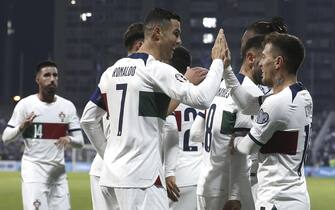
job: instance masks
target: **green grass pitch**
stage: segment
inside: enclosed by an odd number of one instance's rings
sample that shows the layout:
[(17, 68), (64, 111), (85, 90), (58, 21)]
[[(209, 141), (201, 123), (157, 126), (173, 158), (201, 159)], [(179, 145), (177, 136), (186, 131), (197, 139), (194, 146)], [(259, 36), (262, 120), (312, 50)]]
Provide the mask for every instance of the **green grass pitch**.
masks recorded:
[[(335, 179), (315, 178), (307, 178), (308, 187), (311, 199), (312, 210), (335, 210)], [(0, 209), (13, 210), (18, 210), (22, 209), (21, 193), (20, 186), (20, 174), (17, 172), (0, 172)], [(89, 185), (89, 177), (88, 173), (68, 173), (69, 185), (71, 197), (71, 202), (72, 210), (91, 210), (91, 201)]]

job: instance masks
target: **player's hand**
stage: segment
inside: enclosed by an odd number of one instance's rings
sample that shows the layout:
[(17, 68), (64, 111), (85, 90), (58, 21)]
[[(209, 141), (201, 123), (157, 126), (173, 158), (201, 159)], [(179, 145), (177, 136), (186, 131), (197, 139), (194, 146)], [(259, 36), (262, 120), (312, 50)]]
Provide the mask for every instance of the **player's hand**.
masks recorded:
[(70, 144), (71, 140), (69, 136), (63, 136), (65, 137), (60, 137), (55, 143), (55, 144), (59, 150), (60, 149), (65, 148), (66, 146)]
[(234, 146), (234, 142), (235, 138), (234, 134), (232, 134), (230, 139), (228, 147), (231, 155), (234, 155), (235, 151)]
[(192, 83), (195, 85), (197, 85), (202, 82), (205, 78), (208, 72), (208, 70), (204, 68), (200, 67), (196, 67), (190, 68), (188, 67), (186, 72), (184, 76)]
[(224, 63), (224, 68), (226, 68), (230, 65), (231, 57), (230, 52), (224, 33), (223, 29), (220, 29), (215, 41), (214, 45), (212, 49), (212, 59), (222, 59)]
[(225, 204), (223, 210), (241, 210), (241, 202), (238, 200), (228, 200)]
[(21, 131), (23, 131), (32, 124), (33, 120), (35, 119), (37, 115), (33, 112), (31, 112), (20, 126), (19, 129)]
[(168, 176), (170, 177), (166, 177), (167, 190), (168, 196), (172, 201), (176, 202), (180, 196), (180, 191), (176, 184), (176, 180), (175, 176)]
[(225, 70), (231, 63), (231, 54), (230, 50), (228, 46), (228, 43), (225, 36), (224, 32), (223, 31), (223, 35), (224, 51), (224, 59), (223, 57), (224, 66)]

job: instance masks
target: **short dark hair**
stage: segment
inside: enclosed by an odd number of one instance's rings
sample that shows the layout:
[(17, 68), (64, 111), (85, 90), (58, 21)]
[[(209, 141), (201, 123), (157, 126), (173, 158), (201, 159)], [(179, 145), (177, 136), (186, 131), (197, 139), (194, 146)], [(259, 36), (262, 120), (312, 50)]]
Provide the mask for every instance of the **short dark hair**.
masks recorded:
[(189, 50), (182, 46), (179, 46), (174, 50), (173, 55), (170, 61), (170, 65), (174, 67), (176, 69), (182, 74), (185, 74), (187, 67), (191, 65), (191, 61), (192, 59)]
[(252, 31), (256, 34), (261, 34), (265, 35), (274, 32), (282, 33), (286, 33), (288, 32), (287, 27), (284, 23), (284, 19), (280, 17), (274, 17), (270, 20), (272, 21), (259, 21), (255, 22), (249, 26), (247, 27), (247, 31)]
[(44, 60), (46, 61), (41, 61), (41, 62), (37, 64), (36, 69), (36, 73), (39, 73), (42, 68), (47, 67), (56, 67), (57, 69), (57, 66), (55, 62), (48, 60)]
[(144, 34), (143, 23), (132, 23), (127, 29), (123, 36), (123, 39), (124, 45), (128, 50), (131, 49), (135, 41), (139, 40), (143, 40), (144, 38)]
[(258, 49), (262, 49), (263, 47), (263, 43), (265, 36), (263, 35), (257, 35), (253, 37), (252, 37), (249, 39), (247, 41), (245, 45), (242, 49), (241, 56), (242, 54), (242, 60), (243, 62), (246, 56), (247, 51), (253, 48)]
[(289, 73), (293, 74), (297, 74), (297, 72), (304, 59), (305, 55), (305, 51), (304, 46), (302, 42), (298, 37), (288, 34), (283, 34), (275, 32), (270, 34), (266, 35), (263, 45), (264, 46), (269, 43), (271, 43), (273, 48), (275, 48), (283, 58), (284, 59), (284, 63)]
[(172, 19), (179, 20), (177, 21), (181, 22), (181, 17), (176, 14), (167, 10), (160, 8), (156, 8), (152, 10), (151, 10), (147, 16), (146, 17), (144, 22), (145, 30), (150, 29), (151, 29), (150, 23), (151, 24), (158, 24), (156, 23), (163, 24), (164, 22), (165, 21), (169, 21)]

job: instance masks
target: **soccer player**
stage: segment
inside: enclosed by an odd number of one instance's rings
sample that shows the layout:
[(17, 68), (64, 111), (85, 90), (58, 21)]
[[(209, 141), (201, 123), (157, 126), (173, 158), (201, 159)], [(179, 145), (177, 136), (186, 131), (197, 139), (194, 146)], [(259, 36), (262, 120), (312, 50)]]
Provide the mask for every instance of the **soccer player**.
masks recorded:
[[(261, 105), (254, 102), (259, 99), (252, 96), (239, 85), (231, 70), (225, 71), (225, 78), (229, 87), (233, 88), (232, 92), (235, 96), (239, 104), (245, 107), (250, 106), (256, 106), (252, 110), (260, 106), (259, 112), (253, 126), (247, 136), (242, 138), (235, 138), (234, 143), (234, 148), (239, 152), (246, 154), (259, 150), (259, 167), (257, 175), (259, 186), (257, 192), (256, 209), (264, 210), (271, 209), (289, 209), (306, 210), (310, 209), (310, 203), (303, 169), (305, 156), (309, 140), (310, 128), (312, 120), (312, 109), (313, 105), (311, 96), (301, 83), (297, 82), (297, 72), (304, 58), (304, 47), (300, 39), (292, 35), (275, 33), (272, 33), (265, 38), (260, 67), (262, 71), (262, 83), (273, 88), (273, 94), (267, 97)], [(247, 106), (246, 101), (252, 102)]]
[[(170, 209), (176, 210), (189, 209), (189, 210), (196, 209), (196, 188), (201, 166), (202, 166), (202, 144), (197, 142), (191, 142), (189, 138), (191, 126), (197, 114), (197, 110), (185, 104), (180, 104), (174, 112), (175, 121), (177, 121), (177, 127), (178, 131), (177, 140), (177, 149), (176, 154), (170, 154), (175, 161), (170, 161), (175, 170), (169, 173), (167, 179), (167, 183), (168, 195), (172, 194), (173, 198), (169, 203)], [(174, 50), (173, 57), (169, 63), (178, 70), (181, 74), (185, 74), (186, 70), (191, 64), (191, 56), (189, 51), (183, 47), (179, 47)]]
[[(258, 21), (248, 26), (241, 40), (241, 50), (242, 64), (240, 72), (237, 76), (240, 83), (250, 93), (255, 96), (261, 96), (269, 93), (269, 88), (262, 85), (261, 78), (261, 71), (259, 67), (259, 63), (261, 56), (262, 48), (262, 42), (265, 37), (263, 36), (272, 32), (287, 33), (287, 28), (284, 24), (282, 19), (278, 17), (274, 17), (271, 21)], [(235, 153), (231, 157), (231, 168), (230, 172), (232, 178), (230, 183), (233, 196), (229, 199), (234, 199), (227, 202), (225, 207), (232, 206), (234, 201), (239, 200), (239, 196), (242, 200), (242, 209), (254, 209), (254, 204), (253, 200), (256, 200), (257, 182), (257, 170), (258, 168), (257, 153), (254, 153), (247, 157), (243, 154)], [(252, 115), (244, 115), (242, 110), (238, 109), (236, 116), (236, 123), (235, 121), (233, 136), (236, 137), (244, 137), (250, 130), (254, 116)], [(245, 178), (246, 172), (250, 178), (250, 183), (246, 182)], [(253, 199), (250, 199), (250, 184), (252, 192)]]
[(233, 130), (236, 117), (237, 108), (229, 94), (229, 90), (226, 89), (224, 81), (222, 81), (221, 84), (220, 89), (217, 93), (209, 109), (204, 112), (199, 112), (191, 128), (191, 137), (192, 141), (196, 141), (203, 142), (204, 146), (203, 157), (203, 167), (201, 168), (197, 186), (197, 209), (201, 210), (210, 209), (216, 210), (219, 209), (223, 209), (225, 203), (228, 199), (229, 193), (229, 174), (230, 156), (229, 143)]
[(16, 105), (12, 116), (8, 123), (7, 127), (3, 133), (2, 139), (6, 143), (16, 140), (21, 134), (24, 138), (25, 148), (22, 160), (21, 168), (22, 188), (23, 208), (26, 210), (33, 210), (37, 209), (42, 210), (57, 209), (59, 210), (70, 209), (70, 201), (68, 185), (65, 171), (64, 148), (70, 146), (79, 148), (83, 146), (83, 139), (75, 107), (72, 102), (61, 97), (56, 94), (58, 83), (58, 71), (57, 66), (54, 62), (48, 61), (44, 61), (37, 65), (36, 82), (39, 88), (38, 93), (24, 98)]
[[(110, 209), (115, 210), (119, 209), (117, 202), (113, 196), (109, 203), (106, 203), (101, 190), (99, 183), (103, 162), (102, 158), (97, 153), (91, 165), (90, 173), (89, 171), (90, 177), (90, 181), (91, 191), (93, 210), (97, 210)], [(128, 56), (138, 51), (141, 46), (143, 42), (144, 37), (143, 24), (141, 23), (132, 23), (127, 29), (123, 36), (123, 41), (125, 48), (126, 46)], [(108, 114), (104, 114), (106, 115), (102, 118), (103, 130), (107, 139), (108, 139), (109, 127)]]
[[(165, 188), (165, 183), (159, 146), (162, 126), (167, 113), (170, 97), (198, 108), (206, 108), (212, 100), (219, 86), (224, 66), (230, 62), (227, 47), (222, 44), (224, 39), (222, 28), (219, 32), (212, 50), (213, 63), (206, 77), (200, 84), (196, 86), (188, 82), (186, 78), (171, 66), (158, 60), (170, 60), (174, 49), (181, 43), (180, 34), (180, 17), (166, 10), (156, 8), (151, 11), (146, 18), (144, 24), (144, 42), (139, 51), (126, 58), (120, 59), (112, 66), (107, 69), (102, 76), (95, 96), (93, 96), (86, 106), (81, 121), (82, 126), (90, 140), (104, 160), (103, 168), (100, 179), (100, 185), (104, 187), (104, 194), (115, 193), (121, 209), (130, 209), (135, 207), (141, 209), (168, 209), (168, 201)], [(107, 142), (99, 121), (107, 110), (110, 116), (110, 134)]]

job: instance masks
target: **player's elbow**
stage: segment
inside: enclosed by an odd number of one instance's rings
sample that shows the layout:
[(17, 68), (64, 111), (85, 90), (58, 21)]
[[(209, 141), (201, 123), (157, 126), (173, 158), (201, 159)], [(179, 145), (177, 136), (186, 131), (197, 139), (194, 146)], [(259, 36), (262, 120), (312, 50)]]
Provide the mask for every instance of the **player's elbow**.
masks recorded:
[(15, 128), (11, 128), (7, 127), (4, 131), (2, 135), (2, 140), (5, 145), (13, 141), (17, 138), (18, 134), (19, 131), (16, 131)]

